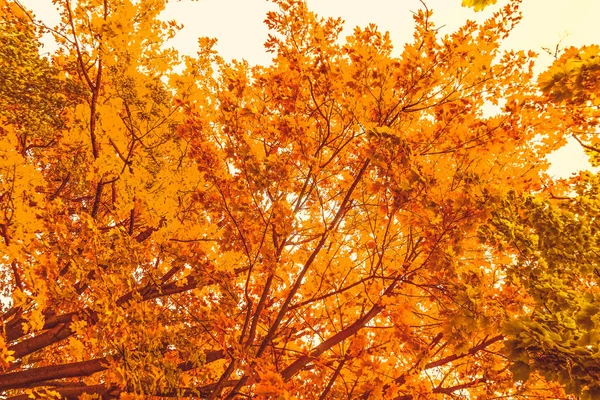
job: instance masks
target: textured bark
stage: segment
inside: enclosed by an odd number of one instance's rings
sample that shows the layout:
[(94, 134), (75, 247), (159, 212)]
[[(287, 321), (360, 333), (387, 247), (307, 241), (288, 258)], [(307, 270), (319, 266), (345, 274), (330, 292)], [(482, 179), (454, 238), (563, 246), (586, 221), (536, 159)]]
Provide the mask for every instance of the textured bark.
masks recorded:
[(12, 373), (0, 375), (0, 391), (3, 390), (28, 387), (36, 383), (43, 382), (54, 379), (58, 379), (74, 377), (88, 376), (92, 374), (107, 369), (108, 360), (105, 357), (93, 360), (57, 365), (36, 368)]
[(9, 350), (15, 351), (13, 355), (16, 359), (33, 353), (49, 345), (60, 341), (70, 336), (73, 333), (66, 323), (61, 323), (53, 328), (29, 339), (27, 339), (9, 348)]
[[(107, 369), (109, 362), (107, 358), (96, 359), (80, 362), (52, 366), (42, 367), (1, 375), (0, 376), (0, 390), (14, 389), (50, 385), (49, 380), (85, 376)], [(224, 358), (226, 354), (224, 350), (209, 350), (205, 352), (205, 363), (208, 364), (217, 360)], [(196, 365), (190, 362), (185, 362), (178, 365), (178, 368), (183, 371), (187, 371), (196, 368)]]
[[(118, 398), (121, 391), (118, 387), (113, 386), (107, 387), (103, 385), (91, 385), (89, 386), (79, 386), (56, 388), (52, 388), (51, 390), (59, 393), (64, 399), (73, 400), (77, 400), (81, 395), (86, 394), (93, 395), (95, 394), (101, 396), (102, 399)], [(7, 400), (30, 400), (29, 395), (24, 394), (7, 398)]]

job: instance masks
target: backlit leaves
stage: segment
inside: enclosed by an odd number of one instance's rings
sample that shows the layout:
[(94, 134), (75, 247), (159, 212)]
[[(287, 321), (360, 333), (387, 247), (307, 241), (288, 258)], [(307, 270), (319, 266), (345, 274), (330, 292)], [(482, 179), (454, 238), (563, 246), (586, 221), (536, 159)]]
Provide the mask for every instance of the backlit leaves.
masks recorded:
[(474, 9), (476, 11), (480, 11), (484, 9), (486, 7), (490, 5), (495, 4), (497, 0), (463, 0), (462, 2), (462, 6), (465, 7), (470, 7)]
[[(200, 38), (197, 56), (180, 58), (163, 43), (177, 31), (177, 23), (158, 20), (165, 1), (87, 0), (61, 3), (57, 40), (61, 49), (48, 61), (38, 56), (36, 37), (19, 7), (8, 9), (0, 61), (17, 84), (3, 89), (8, 107), (4, 108), (0, 154), (1, 279), (10, 303), (3, 309), (0, 348), (0, 388), (11, 396), (34, 393), (68, 397), (181, 397), (334, 398), (470, 396), (564, 395), (556, 380), (573, 392), (591, 390), (584, 375), (577, 386), (531, 361), (550, 346), (593, 344), (596, 313), (592, 288), (571, 308), (576, 291), (567, 285), (593, 269), (575, 263), (567, 245), (552, 246), (549, 240), (566, 231), (588, 256), (592, 225), (527, 196), (544, 188), (545, 155), (562, 141), (572, 121), (537, 92), (530, 53), (499, 50), (500, 42), (521, 18), (513, 2), (479, 25), (470, 21), (451, 35), (440, 36), (427, 9), (415, 13), (415, 37), (395, 54), (389, 35), (373, 25), (355, 29), (346, 41), (340, 41), (341, 20), (320, 18), (298, 0), (280, 0), (265, 21), (271, 30), (266, 46), (275, 58), (268, 66), (253, 66), (244, 61), (227, 62), (216, 53), (214, 39)], [(488, 104), (504, 105), (489, 116), (482, 111)], [(551, 354), (559, 361), (571, 355), (562, 349)], [(553, 313), (530, 313), (542, 304)]]
[(553, 101), (560, 102), (566, 101), (580, 104), (584, 104), (588, 102), (593, 105), (600, 105), (600, 97), (598, 97), (600, 92), (599, 80), (600, 72), (600, 47), (597, 45), (590, 45), (578, 49), (573, 47), (566, 49), (547, 71), (540, 75), (539, 80), (541, 89), (551, 97)]

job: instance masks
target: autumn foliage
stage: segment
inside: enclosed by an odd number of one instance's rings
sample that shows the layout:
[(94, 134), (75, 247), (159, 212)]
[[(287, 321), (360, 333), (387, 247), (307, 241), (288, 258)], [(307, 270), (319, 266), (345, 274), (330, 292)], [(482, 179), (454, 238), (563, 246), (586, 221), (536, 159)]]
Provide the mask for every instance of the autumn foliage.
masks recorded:
[[(468, 23), (451, 35), (441, 35), (428, 8), (416, 12), (413, 41), (397, 49), (375, 25), (357, 29), (345, 40), (340, 37), (342, 21), (317, 17), (301, 0), (279, 0), (265, 20), (271, 31), (265, 46), (274, 56), (269, 66), (252, 66), (244, 61), (225, 62), (216, 52), (214, 39), (200, 38), (196, 57), (180, 57), (164, 43), (177, 32), (178, 24), (158, 19), (166, 0), (60, 0), (61, 24), (53, 30), (59, 48), (48, 58), (39, 56), (40, 23), (15, 1), (0, 0), (0, 275), (2, 303), (0, 339), (0, 398), (141, 398), (152, 397), (324, 399), (565, 398), (570, 393), (595, 398), (600, 395), (598, 257), (598, 177), (586, 172), (570, 181), (553, 182), (544, 174), (547, 154), (573, 135), (594, 155), (600, 90), (598, 46), (569, 50), (537, 82), (532, 71), (534, 53), (498, 50), (501, 42), (519, 20), (518, 1), (510, 1), (484, 24)], [(469, 1), (477, 9), (491, 1)]]

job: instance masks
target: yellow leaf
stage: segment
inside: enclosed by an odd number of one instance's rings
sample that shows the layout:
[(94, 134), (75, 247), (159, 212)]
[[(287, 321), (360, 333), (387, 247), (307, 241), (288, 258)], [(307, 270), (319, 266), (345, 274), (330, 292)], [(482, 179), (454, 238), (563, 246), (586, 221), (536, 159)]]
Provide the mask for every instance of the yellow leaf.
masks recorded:
[(490, 5), (495, 4), (497, 0), (463, 0), (462, 2), (462, 6), (465, 7), (470, 7), (472, 8), (476, 11), (480, 11)]

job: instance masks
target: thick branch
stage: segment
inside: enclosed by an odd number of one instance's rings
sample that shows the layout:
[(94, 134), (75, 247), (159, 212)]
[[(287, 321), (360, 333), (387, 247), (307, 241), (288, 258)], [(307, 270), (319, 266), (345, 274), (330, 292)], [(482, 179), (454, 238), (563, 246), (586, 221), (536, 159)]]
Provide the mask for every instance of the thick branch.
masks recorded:
[[(116, 386), (92, 385), (76, 385), (61, 387), (52, 387), (52, 385), (46, 385), (56, 392), (57, 392), (64, 398), (70, 400), (78, 400), (82, 394), (98, 395), (103, 399), (113, 399), (118, 398), (124, 390)], [(205, 398), (211, 394), (214, 390), (215, 384), (212, 384), (197, 388), (184, 388), (160, 391), (151, 394), (151, 396), (173, 398)], [(7, 398), (7, 400), (26, 400), (30, 399), (29, 395), (25, 394)], [(224, 383), (225, 388), (235, 386), (238, 380), (231, 380)]]
[[(19, 389), (40, 386), (53, 386), (48, 381), (55, 379), (61, 379), (75, 377), (88, 376), (94, 373), (106, 370), (110, 364), (106, 357), (97, 359), (79, 362), (35, 368), (7, 374), (0, 375), (0, 391), (10, 389)], [(207, 350), (205, 353), (205, 365), (225, 357), (225, 350)], [(182, 371), (188, 371), (197, 367), (196, 363), (186, 362), (178, 364), (178, 369)], [(72, 390), (84, 390), (78, 394), (87, 393), (91, 387), (77, 388)], [(107, 389), (101, 385), (96, 389), (101, 390)], [(99, 393), (95, 388), (92, 393)]]
[[(103, 399), (118, 398), (122, 390), (116, 386), (94, 385), (87, 386), (83, 385), (73, 385), (75, 386), (56, 388), (52, 388), (52, 390), (59, 393), (63, 399), (74, 400), (79, 399), (81, 395), (85, 394), (92, 395), (97, 394)], [(7, 400), (29, 400), (32, 398), (25, 394), (20, 395), (7, 398)]]
[(55, 326), (55, 327), (29, 339), (25, 340), (10, 347), (9, 350), (14, 351), (13, 356), (17, 359), (37, 351), (49, 345), (60, 341), (68, 337), (73, 333), (66, 323)]
[(433, 389), (433, 393), (451, 394), (456, 391), (472, 387), (477, 385), (481, 383), (485, 383), (487, 380), (484, 378), (479, 378), (469, 382), (450, 387), (437, 387)]
[[(93, 312), (86, 308), (78, 312), (70, 313), (52, 318), (45, 324), (44, 329), (51, 328), (35, 336), (27, 339), (9, 348), (9, 350), (15, 351), (14, 357), (19, 358), (33, 353), (43, 348), (58, 342), (72, 335), (73, 333), (69, 326), (74, 316)], [(197, 287), (201, 284), (197, 279), (189, 278), (186, 284), (178, 286), (177, 281), (157, 287), (155, 286), (147, 286), (139, 292), (144, 302), (156, 298), (181, 293)], [(133, 299), (135, 290), (124, 295), (117, 301), (117, 305), (122, 306)], [(15, 340), (25, 333), (16, 325), (10, 332), (9, 340)], [(208, 284), (208, 282), (202, 282), (202, 284)]]
[[(10, 323), (6, 324), (6, 336), (8, 343), (18, 339), (26, 334), (23, 330), (23, 323), (27, 322), (26, 318), (21, 317), (10, 321)], [(54, 328), (60, 324), (68, 324), (72, 321), (74, 316), (81, 314), (77, 312), (72, 312), (70, 313), (64, 314), (47, 317), (44, 324), (42, 330), (48, 330)]]
[[(205, 351), (205, 357), (204, 364), (208, 364), (218, 360), (226, 358), (226, 350), (211, 350), (209, 351)], [(197, 368), (197, 363), (187, 362), (183, 362), (178, 365), (178, 369), (182, 371), (188, 371)]]
[(499, 335), (483, 341), (479, 344), (469, 349), (468, 352), (461, 354), (454, 354), (443, 358), (436, 361), (431, 362), (425, 365), (425, 369), (429, 369), (441, 366), (461, 358), (472, 355), (484, 349), (490, 345), (494, 343), (504, 339), (504, 335)]
[(13, 389), (27, 387), (38, 382), (42, 382), (54, 379), (58, 379), (74, 377), (88, 376), (92, 374), (106, 369), (108, 362), (106, 358), (97, 359), (60, 365), (54, 365), (30, 369), (12, 373), (0, 375), (0, 391), (9, 389)]

